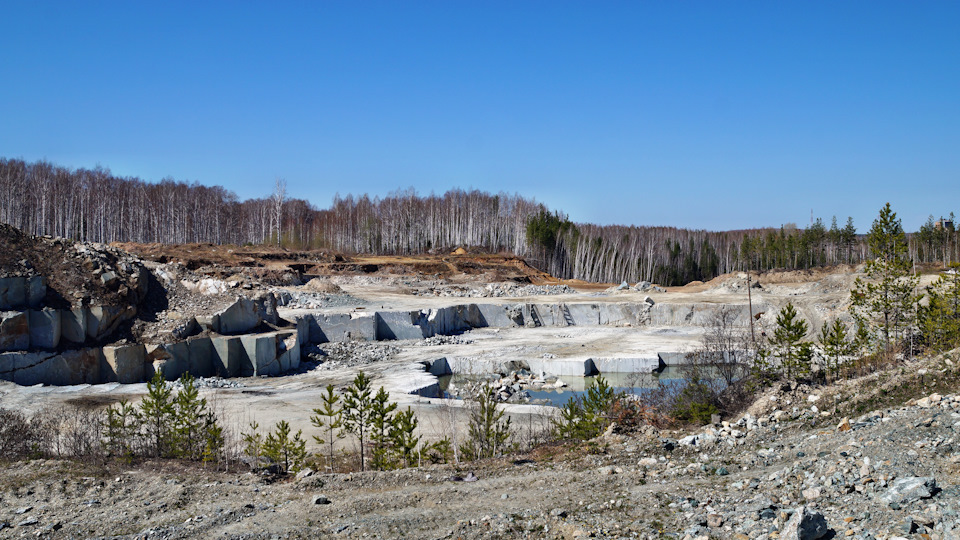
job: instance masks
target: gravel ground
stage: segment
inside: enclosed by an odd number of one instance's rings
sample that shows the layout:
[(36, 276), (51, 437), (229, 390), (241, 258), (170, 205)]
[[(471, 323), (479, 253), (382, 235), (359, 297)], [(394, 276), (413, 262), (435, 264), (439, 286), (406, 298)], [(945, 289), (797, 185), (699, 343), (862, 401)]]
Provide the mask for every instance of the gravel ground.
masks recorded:
[[(786, 387), (769, 391), (741, 419), (692, 431), (659, 431), (649, 426), (629, 434), (610, 432), (588, 443), (543, 445), (532, 452), (458, 466), (436, 465), (398, 471), (314, 475), (275, 481), (244, 471), (218, 471), (198, 465), (161, 462), (99, 466), (67, 461), (25, 461), (0, 470), (0, 536), (175, 538), (215, 537), (222, 538), (495, 538), (542, 537), (783, 539), (788, 538), (912, 538), (930, 540), (956, 538), (960, 522), (960, 438), (960, 394), (937, 394), (842, 419), (833, 407), (817, 407), (846, 392), (847, 384), (826, 388)], [(940, 357), (921, 366), (931, 372), (954, 375), (956, 369)]]

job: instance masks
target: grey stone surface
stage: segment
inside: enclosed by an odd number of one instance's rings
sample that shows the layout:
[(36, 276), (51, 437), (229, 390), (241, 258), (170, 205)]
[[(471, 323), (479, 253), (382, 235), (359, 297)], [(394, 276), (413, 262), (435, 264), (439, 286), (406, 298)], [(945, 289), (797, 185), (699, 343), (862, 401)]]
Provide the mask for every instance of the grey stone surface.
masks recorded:
[(87, 315), (87, 336), (92, 339), (99, 340), (108, 336), (122, 323), (136, 315), (136, 308), (132, 306), (121, 307), (107, 306), (95, 306), (89, 308)]
[(43, 364), (44, 380), (45, 384), (64, 386), (68, 385), (89, 384), (97, 384), (102, 382), (100, 369), (101, 370), (103, 360), (101, 348), (87, 348), (67, 351), (51, 358)]
[(918, 477), (913, 476), (898, 478), (892, 482), (889, 488), (879, 499), (888, 504), (893, 503), (903, 504), (932, 497), (937, 490), (937, 485), (934, 477)]
[(235, 377), (241, 375), (241, 368), (246, 357), (246, 353), (240, 337), (215, 337), (211, 339), (214, 354), (213, 356), (212, 367), (215, 374), (221, 377)]
[(61, 339), (74, 343), (82, 343), (86, 341), (87, 335), (88, 308), (82, 307), (76, 307), (69, 310), (61, 310)]
[(0, 313), (0, 351), (16, 351), (29, 349), (30, 344), (29, 316), (26, 313), (14, 311)]
[(213, 315), (205, 316), (201, 315), (194, 317), (197, 323), (201, 329), (211, 331), (217, 331), (220, 327), (220, 319), (219, 315), (215, 314)]
[(376, 312), (376, 319), (377, 329), (376, 338), (379, 340), (390, 340), (421, 339), (425, 337), (423, 329), (414, 323), (418, 317), (419, 312)]
[(422, 329), (423, 337), (431, 337), (435, 335), (447, 335), (459, 332), (470, 328), (461, 315), (460, 305), (451, 307), (435, 308), (420, 311), (415, 324)]
[(45, 309), (41, 310), (29, 310), (30, 343), (32, 348), (47, 349), (54, 349), (59, 345), (61, 334), (61, 314), (59, 310), (53, 309)]
[(654, 355), (647, 357), (628, 357), (594, 358), (591, 359), (595, 367), (599, 373), (650, 373), (660, 367), (660, 360), (659, 356)]
[(101, 379), (105, 382), (116, 382), (127, 384), (142, 382), (145, 378), (146, 351), (143, 345), (137, 344), (135, 345), (108, 346), (102, 347), (103, 359), (100, 371)]
[(478, 316), (469, 320), (470, 324), (474, 327), (490, 327), (507, 328), (517, 326), (517, 322), (508, 315), (506, 306), (490, 304), (474, 304), (478, 313)]
[(249, 299), (245, 298), (239, 298), (236, 302), (217, 314), (219, 322), (217, 332), (224, 334), (241, 334), (250, 331), (260, 324), (261, 320), (256, 303)]
[(275, 375), (279, 373), (279, 365), (277, 361), (277, 340), (275, 334), (248, 335), (241, 336), (241, 342), (246, 353), (246, 361), (241, 367), (241, 376)]
[(600, 324), (600, 311), (597, 305), (591, 304), (567, 304), (574, 326), (595, 326)]
[(31, 308), (36, 309), (42, 307), (46, 294), (46, 285), (42, 276), (32, 276), (26, 279), (26, 285), (27, 305)]
[(25, 307), (27, 303), (27, 297), (26, 278), (22, 277), (8, 277), (4, 278), (0, 278), (0, 309), (7, 310), (21, 308)]
[(277, 358), (279, 366), (279, 371), (282, 373), (299, 367), (301, 351), (297, 333), (293, 332), (281, 332), (277, 334)]
[[(188, 372), (190, 367), (189, 348), (186, 342), (159, 345), (148, 345), (146, 348), (148, 363), (152, 365), (153, 372), (161, 371), (165, 380), (176, 380), (184, 373)], [(144, 375), (147, 376), (153, 376), (152, 371)]]
[(793, 514), (784, 526), (783, 530), (779, 537), (782, 540), (817, 540), (829, 534), (830, 530), (823, 515), (805, 506), (801, 506), (795, 510)]
[(440, 376), (450, 375), (454, 373), (450, 365), (445, 357), (441, 357), (429, 362), (428, 367), (428, 372), (433, 375)]
[(50, 378), (52, 365), (47, 362), (57, 356), (55, 352), (9, 352), (0, 354), (0, 378), (23, 385), (32, 385), (45, 383)]
[(298, 341), (302, 346), (310, 342), (310, 327), (309, 318), (304, 316), (300, 316), (295, 318), (293, 322), (296, 328), (298, 337)]
[(216, 353), (210, 337), (197, 336), (187, 340), (189, 355), (189, 372), (195, 377), (208, 377), (215, 374), (214, 363)]
[(372, 341), (376, 339), (377, 331), (377, 320), (374, 313), (356, 313), (322, 314), (312, 314), (307, 318), (310, 330), (310, 343), (340, 342), (354, 340), (361, 340)]

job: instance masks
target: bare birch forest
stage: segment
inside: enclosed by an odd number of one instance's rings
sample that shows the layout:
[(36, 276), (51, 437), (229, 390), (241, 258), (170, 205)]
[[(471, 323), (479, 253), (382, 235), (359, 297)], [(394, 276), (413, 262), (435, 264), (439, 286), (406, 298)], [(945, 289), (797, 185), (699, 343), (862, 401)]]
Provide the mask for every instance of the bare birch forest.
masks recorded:
[[(345, 253), (400, 254), (437, 253), (464, 246), (490, 252), (510, 252), (527, 258), (530, 263), (559, 277), (604, 282), (645, 280), (674, 286), (739, 270), (795, 269), (843, 263), (860, 263), (870, 254), (851, 220), (842, 228), (835, 221), (827, 228), (819, 220), (804, 230), (789, 224), (779, 228), (716, 232), (656, 226), (604, 226), (570, 222), (566, 215), (522, 196), (453, 189), (441, 195), (419, 196), (412, 187), (381, 199), (360, 195), (337, 196), (329, 208), (319, 209), (305, 200), (287, 197), (285, 184), (278, 178), (274, 192), (259, 199), (241, 200), (226, 188), (165, 179), (156, 184), (133, 177), (116, 177), (103, 168), (73, 170), (47, 163), (0, 158), (0, 220), (30, 233), (97, 242), (257, 244), (278, 243), (288, 248), (332, 250)], [(910, 238), (911, 256), (920, 262), (957, 261), (956, 233), (933, 227), (933, 219)]]

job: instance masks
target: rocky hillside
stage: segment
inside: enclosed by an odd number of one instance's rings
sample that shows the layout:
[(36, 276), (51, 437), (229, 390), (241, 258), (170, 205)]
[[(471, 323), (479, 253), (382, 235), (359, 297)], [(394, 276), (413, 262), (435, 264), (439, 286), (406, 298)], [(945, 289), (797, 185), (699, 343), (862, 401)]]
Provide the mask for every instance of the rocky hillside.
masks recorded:
[[(215, 537), (222, 538), (520, 538), (725, 538), (748, 539), (887, 538), (956, 539), (960, 530), (960, 395), (925, 392), (957, 381), (956, 352), (875, 374), (855, 382), (826, 387), (784, 386), (765, 393), (747, 414), (732, 422), (691, 431), (660, 431), (650, 427), (631, 433), (610, 432), (582, 445), (555, 444), (504, 459), (453, 466), (437, 465), (392, 472), (321, 474), (304, 471), (298, 477), (276, 480), (240, 470), (223, 471), (172, 462), (98, 465), (65, 461), (35, 461), (4, 468), (0, 474), (0, 536), (175, 538)], [(860, 401), (882, 406), (855, 416), (845, 416), (852, 394), (870, 395), (898, 382), (921, 397), (892, 406), (876, 400)]]

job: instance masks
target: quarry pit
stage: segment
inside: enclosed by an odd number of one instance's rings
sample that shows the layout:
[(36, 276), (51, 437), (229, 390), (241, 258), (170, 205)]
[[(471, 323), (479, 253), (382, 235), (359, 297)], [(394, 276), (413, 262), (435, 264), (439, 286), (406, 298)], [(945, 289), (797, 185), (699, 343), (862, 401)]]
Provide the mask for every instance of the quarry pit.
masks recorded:
[[(317, 252), (232, 248), (217, 246), (95, 245), (28, 236), (8, 227), (2, 234), (16, 256), (4, 261), (0, 287), (0, 349), (0, 404), (29, 412), (59, 404), (133, 402), (145, 393), (145, 382), (158, 370), (170, 381), (187, 372), (201, 379), (202, 393), (239, 428), (254, 420), (265, 426), (286, 418), (294, 428), (310, 432), (310, 416), (327, 384), (342, 388), (362, 369), (399, 404), (416, 410), (424, 436), (438, 437), (462, 423), (462, 400), (444, 398), (447, 377), (526, 377), (524, 391), (582, 390), (587, 377), (599, 374), (618, 380), (634, 377), (633, 386), (656, 386), (651, 374), (682, 363), (721, 310), (732, 310), (735, 325), (762, 332), (782, 305), (792, 300), (814, 328), (845, 309), (852, 272), (770, 274), (753, 278), (749, 297), (745, 275), (726, 275), (709, 282), (667, 289), (648, 283), (594, 284), (557, 280), (512, 257), (462, 254), (415, 257), (351, 258)], [(544, 425), (556, 410), (539, 399), (508, 399), (505, 408), (518, 425)]]

